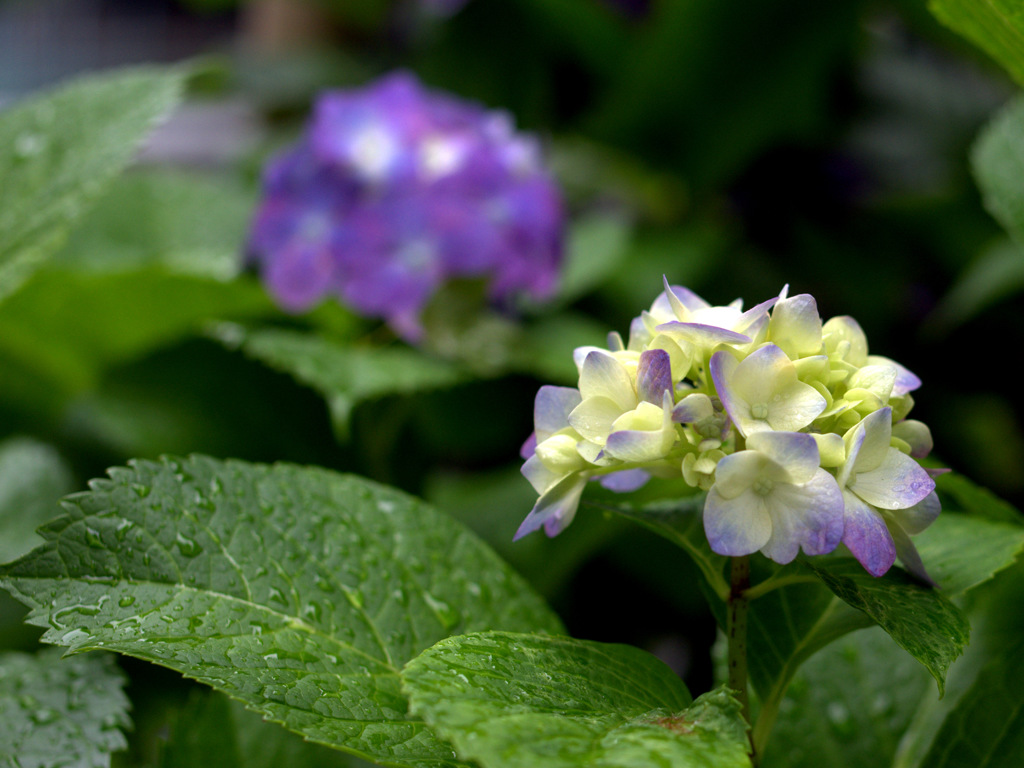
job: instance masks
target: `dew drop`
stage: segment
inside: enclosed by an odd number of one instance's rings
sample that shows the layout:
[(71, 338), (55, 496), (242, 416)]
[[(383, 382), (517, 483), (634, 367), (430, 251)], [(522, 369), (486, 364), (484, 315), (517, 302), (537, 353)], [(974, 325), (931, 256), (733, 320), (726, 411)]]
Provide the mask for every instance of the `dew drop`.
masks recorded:
[(118, 604), (121, 607), (128, 607), (135, 603), (136, 598), (131, 595), (125, 595), (119, 599)]
[(358, 589), (345, 589), (345, 595), (348, 600), (355, 608), (360, 609), (364, 606), (364, 596)]
[(193, 540), (186, 537), (179, 532), (176, 537), (176, 546), (184, 557), (193, 557), (197, 556), (203, 551), (201, 546)]
[(86, 525), (85, 530), (85, 536), (87, 544), (92, 548), (101, 549), (105, 548), (100, 533), (96, 530)]

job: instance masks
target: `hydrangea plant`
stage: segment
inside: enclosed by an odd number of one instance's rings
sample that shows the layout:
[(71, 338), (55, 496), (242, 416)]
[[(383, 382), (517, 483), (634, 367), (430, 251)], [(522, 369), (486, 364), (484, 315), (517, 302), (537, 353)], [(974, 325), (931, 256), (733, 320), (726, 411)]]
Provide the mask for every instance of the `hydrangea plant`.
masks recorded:
[(272, 296), (288, 311), (302, 312), (327, 297), (336, 297), (362, 315), (384, 318), (398, 333), (414, 341), (420, 334), (419, 314), (440, 285), (457, 278), (483, 278), (491, 301), (507, 306), (520, 293), (539, 299), (549, 296), (555, 288), (563, 247), (563, 208), (559, 191), (544, 167), (538, 139), (515, 131), (511, 116), (423, 87), (412, 73), (396, 72), (360, 89), (326, 92), (317, 99), (309, 125), (300, 141), (270, 161), (264, 174), (262, 199), (253, 218), (248, 250)]
[(541, 497), (516, 534), (519, 538), (542, 527), (554, 536), (572, 521), (587, 481), (598, 477), (608, 487), (630, 489), (650, 475), (682, 477), (690, 486), (707, 492), (703, 510), (704, 527), (713, 552), (739, 557), (759, 551), (780, 564), (790, 563), (801, 549), (808, 555), (827, 554), (843, 543), (872, 576), (884, 575), (899, 556), (905, 567), (925, 582), (932, 583), (908, 535), (927, 528), (941, 509), (930, 473), (917, 462), (931, 451), (930, 431), (923, 423), (907, 419), (920, 379), (898, 363), (869, 353), (866, 336), (852, 317), (835, 317), (823, 323), (812, 295), (789, 296), (787, 291), (744, 312), (740, 301), (716, 308), (686, 288), (669, 285), (631, 325), (628, 343), (612, 332), (606, 349), (578, 348), (579, 388), (542, 386), (535, 400), (535, 434), (526, 445), (523, 472)]

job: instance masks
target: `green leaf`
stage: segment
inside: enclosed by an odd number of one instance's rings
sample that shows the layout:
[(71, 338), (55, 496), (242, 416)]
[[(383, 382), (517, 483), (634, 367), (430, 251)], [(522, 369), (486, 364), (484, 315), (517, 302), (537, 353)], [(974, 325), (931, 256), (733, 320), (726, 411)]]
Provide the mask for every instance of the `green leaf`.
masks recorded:
[(276, 369), (290, 374), (298, 381), (314, 388), (326, 398), (336, 428), (340, 434), (346, 434), (352, 409), (361, 402), (390, 395), (399, 395), (452, 386), (466, 380), (467, 374), (455, 364), (428, 356), (417, 350), (402, 346), (382, 348), (345, 346), (317, 335), (296, 331), (268, 328), (247, 331), (239, 326), (222, 326), (217, 332), (218, 337), (231, 346), (238, 346), (247, 355)]
[(807, 560), (808, 565), (830, 590), (849, 605), (865, 613), (891, 636), (893, 640), (924, 665), (936, 680), (941, 695), (944, 688), (945, 675), (951, 663), (961, 654), (969, 638), (970, 626), (962, 612), (935, 590), (921, 585), (901, 569), (893, 568), (882, 577), (872, 577), (852, 558)]
[(16, 653), (0, 654), (0, 764), (20, 768), (51, 766), (76, 766), (82, 768), (104, 768), (110, 765), (111, 753), (126, 748), (127, 744), (122, 730), (131, 726), (128, 714), (129, 703), (122, 690), (125, 680), (110, 654), (91, 654), (83, 657), (61, 659), (58, 651), (51, 649), (35, 655)]
[(745, 729), (736, 700), (720, 689), (692, 703), (684, 685), (660, 660), (636, 648), (557, 637), (490, 632), (445, 639), (409, 663), (402, 674), (412, 708), (451, 740), (462, 758), (477, 761), (486, 768), (605, 766), (749, 766)]
[(160, 264), (171, 272), (225, 281), (235, 278), (242, 270), (242, 254), (254, 200), (251, 192), (228, 180), (198, 173), (147, 168), (122, 175), (76, 227), (54, 259), (62, 268), (104, 272), (125, 271)]
[(35, 532), (36, 528), (59, 514), (58, 499), (72, 490), (72, 476), (65, 463), (52, 447), (28, 438), (13, 438), (0, 442), (0, 562), (6, 562), (26, 553), (43, 540)]
[(964, 515), (945, 510), (930, 527), (914, 538), (914, 542), (931, 576), (947, 596), (951, 597), (966, 591), (992, 578), (996, 573), (1012, 564), (1024, 548), (1024, 525), (1004, 523), (980, 517)]
[(1019, 84), (1024, 85), (1024, 7), (1014, 0), (987, 0), (980, 2), (973, 0), (930, 0), (929, 7), (933, 14), (942, 22), (983, 49), (1006, 69)]
[[(1024, 97), (1019, 97), (1012, 101), (992, 119), (972, 147), (971, 160), (973, 173), (981, 191), (986, 208), (1016, 240), (1018, 244), (1024, 246), (1024, 192), (1020, 180), (1024, 175)], [(1024, 6), (1020, 18), (1022, 35), (1020, 54), (1023, 74), (1024, 70)]]
[(944, 722), (928, 754), (922, 764), (932, 768), (957, 768), (962, 765), (977, 768), (1015, 768), (1024, 762), (1024, 698), (1020, 695), (1024, 684), (1024, 666), (1019, 662), (1024, 651), (1024, 643), (1018, 643), (1016, 647), (993, 658), (981, 672), (971, 689), (963, 696)]
[(0, 582), (32, 608), (28, 621), (49, 628), (42, 639), (78, 650), (104, 647), (167, 666), (244, 701), (249, 707), (314, 741), (399, 766), (455, 766), (450, 748), (439, 741), (421, 721), (408, 717), (397, 671), (411, 657), (450, 634), (496, 627), (516, 631), (561, 631), (560, 622), (524, 582), (468, 531), (415, 499), (356, 477), (289, 465), (269, 466), (194, 457), (148, 462), (111, 470), (111, 479), (93, 481), (89, 492), (67, 497), (65, 516), (41, 530), (47, 544), (0, 571)]
[(167, 740), (160, 753), (158, 768), (193, 768), (200, 765), (214, 765), (221, 768), (339, 768), (370, 765), (343, 753), (309, 742), (248, 710), (241, 704), (213, 690), (197, 688), (191, 692), (185, 703), (174, 715)]
[(188, 71), (184, 68), (139, 67), (102, 75), (82, 78), (53, 92), (16, 105), (0, 113), (0, 241), (0, 300), (13, 292), (60, 243), (67, 227), (86, 210), (131, 159), (151, 127), (179, 103)]
[(824, 765), (836, 768), (891, 765), (904, 732), (924, 698), (936, 695), (928, 690), (929, 680), (926, 671), (907, 654), (893, 654), (892, 642), (879, 627), (853, 633), (822, 650), (804, 664), (791, 683), (772, 733), (770, 745), (761, 756), (764, 768), (818, 768)]
[(972, 482), (966, 477), (957, 473), (946, 473), (935, 478), (937, 492), (942, 500), (944, 510), (953, 509), (1005, 523), (1018, 524), (1022, 523), (1022, 516), (1013, 506), (998, 497), (987, 489)]

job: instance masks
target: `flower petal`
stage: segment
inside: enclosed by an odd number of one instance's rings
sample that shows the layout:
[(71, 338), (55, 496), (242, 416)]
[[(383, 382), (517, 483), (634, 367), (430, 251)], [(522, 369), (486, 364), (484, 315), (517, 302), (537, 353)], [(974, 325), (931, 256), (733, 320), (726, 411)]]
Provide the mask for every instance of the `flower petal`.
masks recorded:
[(579, 390), (584, 400), (598, 396), (610, 399), (618, 405), (621, 413), (635, 408), (638, 402), (633, 383), (624, 366), (611, 354), (604, 351), (597, 350), (591, 352), (586, 356), (580, 373)]
[(693, 344), (700, 346), (711, 347), (719, 343), (732, 344), (748, 344), (753, 340), (747, 335), (709, 324), (670, 321), (656, 325), (656, 331), (672, 336), (677, 336)]
[(543, 494), (520, 526), (513, 538), (513, 542), (543, 526), (548, 536), (555, 536), (567, 527), (574, 517), (587, 479), (583, 474), (574, 474), (565, 478)]
[(922, 500), (913, 506), (889, 512), (889, 517), (897, 522), (901, 528), (911, 535), (919, 533), (932, 524), (941, 511), (941, 503), (937, 494), (933, 491)]
[(790, 298), (779, 300), (773, 309), (769, 326), (769, 340), (778, 346), (793, 359), (815, 355), (822, 349), (822, 323), (815, 300), (810, 294), (801, 294)]
[(521, 474), (530, 482), (534, 489), (539, 494), (543, 494), (563, 478), (565, 476), (546, 467), (535, 454), (526, 460), (520, 470)]
[(892, 426), (892, 435), (906, 442), (910, 447), (910, 455), (916, 459), (924, 458), (930, 453), (933, 447), (933, 440), (929, 428), (922, 422), (911, 419), (905, 419)]
[(773, 560), (783, 564), (792, 561), (801, 547), (808, 555), (825, 554), (835, 549), (843, 536), (843, 496), (833, 476), (823, 469), (819, 469), (809, 482), (800, 485), (778, 484), (772, 492), (765, 497), (772, 522), (772, 535), (760, 551)]
[(785, 469), (788, 481), (797, 484), (808, 482), (816, 475), (819, 468), (820, 457), (817, 442), (810, 434), (793, 432), (759, 432), (750, 436), (747, 441), (747, 448), (762, 453)]
[(844, 491), (843, 496), (845, 505), (843, 542), (870, 575), (878, 577), (887, 572), (896, 559), (896, 548), (882, 515), (849, 491)]
[(574, 388), (545, 385), (540, 388), (535, 398), (534, 411), (534, 421), (537, 440), (541, 442), (554, 433), (569, 425), (568, 417), (572, 410), (580, 404), (582, 398), (579, 391)]
[(599, 481), (602, 486), (612, 491), (621, 493), (634, 491), (645, 485), (650, 478), (650, 473), (642, 469), (631, 469), (611, 473), (600, 477)]
[(623, 409), (614, 401), (606, 397), (595, 396), (586, 398), (569, 414), (568, 419), (569, 423), (580, 435), (589, 440), (603, 445), (611, 431), (613, 422), (623, 413)]
[(847, 487), (854, 493), (870, 505), (888, 510), (905, 509), (919, 503), (935, 489), (935, 483), (914, 459), (894, 448), (889, 447), (885, 458), (878, 467), (867, 472), (858, 472), (850, 478)]
[(727, 500), (717, 491), (718, 483), (708, 492), (703, 512), (704, 527), (711, 549), (716, 553), (729, 556), (740, 556), (750, 554), (762, 548), (772, 535), (772, 523), (762, 497), (749, 490)]
[(637, 396), (639, 400), (661, 406), (664, 394), (672, 391), (673, 386), (670, 357), (667, 351), (660, 349), (650, 349), (641, 353), (637, 370)]

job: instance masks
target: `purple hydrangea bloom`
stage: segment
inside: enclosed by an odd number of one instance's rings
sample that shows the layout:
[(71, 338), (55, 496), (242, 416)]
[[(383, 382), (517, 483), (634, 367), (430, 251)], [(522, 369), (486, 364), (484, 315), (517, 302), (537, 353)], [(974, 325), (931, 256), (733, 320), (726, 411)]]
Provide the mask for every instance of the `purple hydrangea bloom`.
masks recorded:
[(332, 295), (362, 314), (386, 319), (397, 331), (412, 339), (418, 334), (418, 314), (439, 286), (453, 278), (487, 278), (490, 299), (499, 306), (518, 293), (542, 300), (554, 291), (563, 250), (564, 215), (560, 192), (544, 168), (537, 140), (516, 132), (509, 115), (423, 88), (413, 75), (399, 71), (359, 90), (325, 92), (317, 101), (310, 124), (300, 142), (271, 161), (264, 172), (263, 197), (254, 218), (249, 243), (250, 258), (261, 268), (268, 289), (286, 310), (299, 312)]

